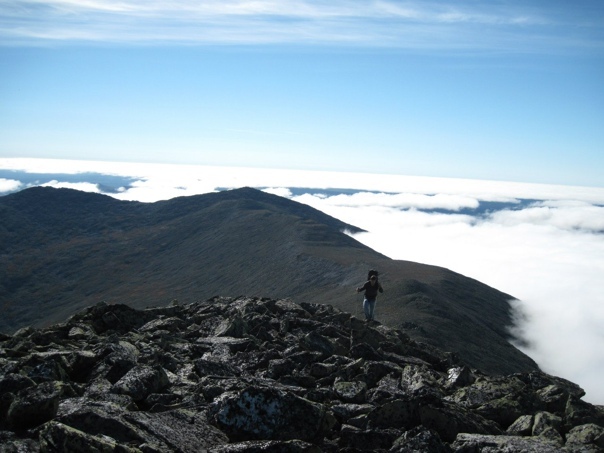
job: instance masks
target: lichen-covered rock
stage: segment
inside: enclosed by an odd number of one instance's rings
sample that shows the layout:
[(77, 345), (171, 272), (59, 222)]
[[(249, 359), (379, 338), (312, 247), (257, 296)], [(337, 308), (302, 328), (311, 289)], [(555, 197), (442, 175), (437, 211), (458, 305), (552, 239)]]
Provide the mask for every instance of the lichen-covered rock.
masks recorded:
[(532, 433), (533, 436), (538, 436), (542, 434), (545, 430), (549, 428), (553, 428), (554, 430), (559, 431), (561, 427), (562, 423), (561, 417), (555, 415), (548, 412), (539, 412), (535, 415)]
[(224, 336), (231, 337), (240, 338), (244, 337), (247, 333), (249, 329), (248, 323), (245, 319), (238, 315), (231, 318), (223, 320), (217, 327), (214, 333), (217, 336)]
[(62, 384), (59, 382), (45, 382), (34, 387), (28, 387), (18, 392), (11, 404), (7, 413), (7, 421), (10, 426), (17, 430), (32, 428), (52, 419), (56, 415), (62, 392)]
[(49, 421), (41, 431), (39, 437), (40, 452), (45, 453), (79, 453), (83, 452), (100, 453), (111, 453), (119, 451), (125, 453), (141, 453), (140, 449), (119, 444), (113, 439), (107, 436), (97, 436), (91, 435), (61, 423), (54, 421)]
[(237, 442), (218, 447), (212, 448), (212, 453), (320, 453), (323, 451), (319, 447), (310, 443), (298, 440), (282, 441), (276, 441), (249, 441)]
[(367, 384), (362, 381), (340, 381), (335, 383), (333, 387), (336, 394), (340, 399), (346, 402), (353, 403), (362, 403), (366, 402), (367, 390)]
[(470, 368), (466, 366), (450, 368), (447, 373), (447, 377), (445, 385), (448, 388), (454, 388), (465, 387), (472, 384), (476, 379), (472, 372)]
[(453, 452), (458, 453), (481, 452), (506, 453), (515, 453), (519, 452), (526, 453), (560, 453), (563, 451), (558, 442), (549, 440), (542, 437), (527, 437), (505, 436), (474, 434), (460, 433), (451, 445)]
[(387, 428), (408, 429), (418, 425), (420, 423), (419, 408), (419, 402), (416, 400), (399, 400), (389, 401), (377, 407), (370, 412), (367, 417), (368, 421), (368, 427), (385, 429)]
[(118, 381), (112, 386), (112, 392), (120, 394), (124, 394), (129, 396), (135, 401), (139, 401), (143, 400), (150, 394), (158, 392), (169, 384), (169, 380), (164, 370), (160, 366), (152, 367), (143, 365), (135, 367), (129, 371)]
[(139, 328), (139, 332), (153, 332), (159, 330), (164, 330), (173, 333), (181, 331), (186, 329), (187, 323), (181, 319), (177, 317), (173, 317), (165, 318), (161, 318), (152, 320), (145, 324)]
[(419, 408), (421, 423), (424, 427), (435, 430), (445, 442), (451, 442), (455, 440), (457, 434), (462, 433), (494, 434), (501, 434), (501, 430), (495, 423), (485, 419), (479, 415), (459, 407), (454, 406), (449, 403), (446, 403), (440, 406), (430, 404)]
[(118, 441), (124, 443), (129, 443), (133, 442), (139, 444), (145, 441), (146, 436), (143, 431), (127, 421), (122, 417), (127, 413), (127, 409), (117, 404), (104, 401), (95, 401), (84, 398), (73, 398), (62, 401), (58, 410), (56, 420), (64, 424), (93, 435), (98, 436), (109, 436)]
[(401, 430), (381, 430), (377, 429), (367, 430), (362, 429), (349, 425), (343, 425), (340, 431), (339, 446), (353, 448), (357, 451), (367, 451), (388, 450), (394, 442), (401, 434)]
[(32, 379), (26, 376), (16, 373), (8, 373), (0, 378), (0, 395), (8, 393), (16, 393), (26, 388), (35, 386), (36, 384)]
[(389, 452), (394, 453), (411, 453), (418, 452), (441, 453), (451, 453), (451, 448), (443, 443), (439, 435), (435, 431), (427, 429), (423, 426), (419, 426), (408, 431), (407, 431), (394, 442)]
[(568, 446), (576, 447), (578, 448), (589, 445), (595, 446), (604, 450), (604, 427), (593, 424), (586, 424), (572, 428), (566, 435), (566, 441)]
[(212, 411), (214, 421), (218, 427), (227, 433), (232, 440), (254, 440), (258, 439), (277, 440), (313, 440), (329, 431), (335, 422), (335, 418), (324, 406), (299, 397), (290, 393), (270, 388), (250, 387), (240, 392), (225, 394), (215, 401)]
[(532, 415), (523, 415), (516, 420), (507, 428), (506, 432), (511, 435), (526, 436), (530, 436), (533, 430), (534, 416)]
[(228, 437), (218, 429), (208, 423), (204, 415), (193, 411), (182, 409), (177, 409), (159, 413), (149, 413), (137, 411), (125, 413), (122, 418), (145, 433), (145, 439), (156, 439), (156, 444), (163, 443), (166, 447), (166, 451), (171, 451), (185, 453), (196, 453), (200, 451), (213, 451), (217, 447), (228, 443)]

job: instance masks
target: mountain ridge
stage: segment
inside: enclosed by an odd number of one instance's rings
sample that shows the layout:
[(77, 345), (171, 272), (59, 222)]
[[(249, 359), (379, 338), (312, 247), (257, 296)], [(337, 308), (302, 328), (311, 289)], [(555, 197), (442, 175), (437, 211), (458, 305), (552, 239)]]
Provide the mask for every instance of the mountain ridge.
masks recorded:
[(192, 302), (218, 295), (258, 295), (324, 303), (360, 315), (362, 298), (353, 292), (362, 283), (369, 268), (377, 268), (386, 291), (378, 300), (377, 317), (393, 327), (405, 326), (412, 338), (459, 354), (468, 364), (492, 373), (506, 373), (539, 368), (532, 360), (510, 344), (511, 307), (508, 302), (512, 297), (479, 282), (443, 268), (388, 258), (363, 245), (342, 231), (357, 232), (361, 230), (303, 204), (253, 189), (247, 188), (151, 203), (125, 202), (101, 195), (79, 192), (68, 189), (32, 188), (0, 198), (0, 242), (4, 251), (0, 256), (0, 263), (7, 271), (0, 281), (2, 316), (0, 330), (11, 330), (31, 324), (39, 327), (63, 320), (76, 311), (99, 302), (126, 303), (136, 308), (162, 305), (173, 299)]

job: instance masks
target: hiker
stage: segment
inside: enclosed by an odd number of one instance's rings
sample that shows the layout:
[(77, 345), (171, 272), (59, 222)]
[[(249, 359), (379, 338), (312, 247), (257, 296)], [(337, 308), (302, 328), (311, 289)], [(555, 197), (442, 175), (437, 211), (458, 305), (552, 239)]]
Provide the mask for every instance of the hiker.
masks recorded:
[(357, 293), (365, 291), (363, 305), (364, 313), (367, 321), (374, 321), (374, 312), (378, 291), (383, 294), (383, 289), (378, 280), (378, 271), (370, 270), (368, 274), (368, 279), (364, 285), (356, 289)]

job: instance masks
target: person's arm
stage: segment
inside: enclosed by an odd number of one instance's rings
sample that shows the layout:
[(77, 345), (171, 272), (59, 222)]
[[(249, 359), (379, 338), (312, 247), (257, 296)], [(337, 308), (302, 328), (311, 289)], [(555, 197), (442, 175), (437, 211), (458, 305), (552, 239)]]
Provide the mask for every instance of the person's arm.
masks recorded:
[(383, 293), (384, 291), (382, 286), (378, 281), (378, 288), (380, 293)]

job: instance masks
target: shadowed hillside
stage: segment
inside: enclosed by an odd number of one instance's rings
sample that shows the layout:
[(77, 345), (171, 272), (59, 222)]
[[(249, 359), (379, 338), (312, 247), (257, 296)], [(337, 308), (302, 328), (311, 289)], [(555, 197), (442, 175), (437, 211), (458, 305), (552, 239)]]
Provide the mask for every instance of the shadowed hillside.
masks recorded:
[(64, 189), (32, 188), (0, 198), (0, 267), (5, 270), (0, 277), (1, 330), (10, 333), (25, 325), (43, 326), (63, 320), (76, 311), (99, 302), (124, 303), (136, 308), (163, 305), (173, 299), (189, 303), (219, 295), (259, 295), (328, 304), (360, 316), (362, 296), (355, 294), (355, 288), (362, 284), (369, 268), (377, 268), (386, 291), (378, 300), (377, 319), (386, 325), (402, 329), (413, 338), (456, 353), (468, 364), (491, 373), (509, 373), (536, 369), (536, 363), (508, 343), (507, 327), (511, 324), (509, 296), (476, 281), (442, 268), (409, 262), (392, 260), (366, 247), (343, 232), (360, 230), (305, 205), (249, 188), (175, 199), (150, 204), (119, 201), (106, 196)]

